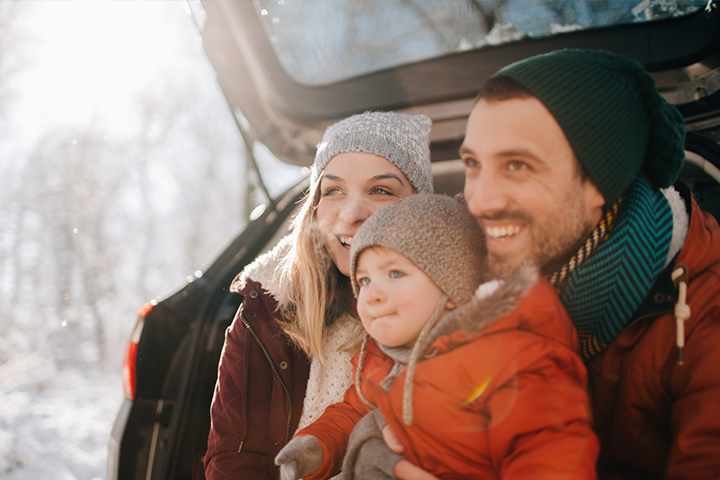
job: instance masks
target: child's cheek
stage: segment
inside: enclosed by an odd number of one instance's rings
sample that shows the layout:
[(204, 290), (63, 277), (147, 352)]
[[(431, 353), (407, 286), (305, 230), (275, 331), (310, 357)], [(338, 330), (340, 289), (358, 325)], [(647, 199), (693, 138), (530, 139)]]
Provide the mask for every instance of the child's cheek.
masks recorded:
[(359, 316), (364, 329), (368, 331), (369, 323), (369, 317), (367, 313), (366, 304), (362, 291), (358, 297), (357, 306), (358, 316)]

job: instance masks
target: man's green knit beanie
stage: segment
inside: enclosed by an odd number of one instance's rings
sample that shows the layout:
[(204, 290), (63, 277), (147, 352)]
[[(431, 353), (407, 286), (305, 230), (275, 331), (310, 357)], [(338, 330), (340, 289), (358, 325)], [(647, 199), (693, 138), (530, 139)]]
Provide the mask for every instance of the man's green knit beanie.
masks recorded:
[(636, 61), (606, 51), (560, 50), (526, 59), (504, 68), (494, 75), (514, 78), (534, 94), (556, 118), (581, 163), (605, 199), (607, 209), (613, 204), (642, 171), (654, 187), (665, 188), (674, 183), (684, 160), (685, 124), (680, 112), (659, 94), (652, 76)]

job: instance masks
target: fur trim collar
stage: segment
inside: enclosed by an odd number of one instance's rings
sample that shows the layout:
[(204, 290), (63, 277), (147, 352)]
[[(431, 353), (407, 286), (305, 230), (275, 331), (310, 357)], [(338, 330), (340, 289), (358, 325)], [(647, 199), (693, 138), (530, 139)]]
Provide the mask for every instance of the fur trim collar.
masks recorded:
[[(520, 301), (532, 288), (539, 278), (537, 269), (527, 263), (513, 274), (505, 279), (497, 279), (481, 284), (472, 298), (465, 304), (455, 309), (439, 320), (419, 347), (421, 352), (424, 352), (423, 358), (430, 358), (437, 353), (427, 351), (435, 341), (444, 336), (449, 336), (458, 331), (464, 332), (466, 340), (479, 333), (490, 325), (514, 311)], [(387, 347), (378, 343), (379, 348), (394, 360), (403, 363), (408, 363), (411, 349), (400, 347)]]
[(501, 318), (506, 316), (516, 309), (520, 301), (532, 288), (539, 278), (537, 269), (529, 264), (525, 264), (515, 273), (504, 279), (482, 284), (470, 301), (451, 312), (439, 321), (429, 334), (425, 344), (421, 346), (422, 351), (426, 350), (438, 339), (443, 336), (448, 336), (458, 331), (463, 332), (467, 338), (474, 336)]
[(261, 284), (263, 288), (275, 298), (279, 305), (283, 305), (286, 300), (287, 286), (281, 279), (277, 271), (280, 261), (286, 256), (290, 249), (292, 244), (292, 239), (289, 234), (281, 239), (275, 247), (269, 251), (257, 257), (257, 259), (248, 265), (236, 276), (231, 285), (230, 291), (237, 293), (241, 292), (245, 288), (247, 280), (251, 279)]
[(673, 186), (661, 190), (668, 202), (672, 211), (673, 221), (673, 228), (671, 242), (667, 256), (663, 266), (663, 269), (669, 265), (683, 246), (689, 229), (689, 216), (687, 212), (687, 206), (680, 194)]
[[(408, 426), (412, 424), (412, 395), (415, 369), (417, 364), (437, 354), (437, 349), (427, 352), (432, 344), (443, 336), (449, 336), (458, 331), (464, 333), (466, 341), (494, 323), (514, 311), (518, 306), (521, 300), (535, 285), (539, 277), (538, 269), (526, 263), (517, 272), (506, 278), (481, 285), (471, 299), (442, 318), (432, 327), (426, 336), (420, 336), (417, 343), (412, 349), (387, 347), (378, 343), (378, 347), (396, 362), (387, 377), (380, 384), (387, 390), (399, 374), (407, 367), (407, 372), (403, 392), (403, 422)], [(363, 396), (360, 386), (362, 366), (368, 339), (366, 334), (361, 350), (355, 380), (356, 390), (363, 401), (373, 408), (376, 407)], [(456, 344), (450, 348), (456, 348), (462, 344)]]

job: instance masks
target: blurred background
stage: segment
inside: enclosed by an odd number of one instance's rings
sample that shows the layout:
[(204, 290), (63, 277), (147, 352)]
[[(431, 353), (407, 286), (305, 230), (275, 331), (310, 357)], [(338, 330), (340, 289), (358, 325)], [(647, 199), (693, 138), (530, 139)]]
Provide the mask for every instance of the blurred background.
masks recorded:
[(245, 183), (244, 147), (211, 68), (204, 55), (197, 30), (185, 1), (35, 0), (0, 0), (0, 479), (104, 479), (110, 430), (123, 394), (120, 376), (121, 359), (139, 308), (152, 299), (168, 295), (200, 272), (240, 231), (252, 205), (253, 186)]

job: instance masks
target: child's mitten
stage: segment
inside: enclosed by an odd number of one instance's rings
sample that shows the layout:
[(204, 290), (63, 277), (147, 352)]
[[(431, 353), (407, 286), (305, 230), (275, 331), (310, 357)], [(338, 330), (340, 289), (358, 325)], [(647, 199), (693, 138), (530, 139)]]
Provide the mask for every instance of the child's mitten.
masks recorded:
[(323, 453), (321, 445), (317, 438), (311, 435), (295, 437), (279, 452), (275, 459), (275, 464), (280, 466), (280, 472), (281, 480), (297, 480), (311, 475), (319, 469), (322, 464), (323, 458)]
[(404, 457), (391, 451), (385, 443), (382, 436), (382, 428), (387, 424), (379, 410), (375, 409), (369, 413), (358, 422), (353, 430), (349, 439), (348, 449), (343, 461), (343, 480), (387, 480), (396, 479), (394, 472), (394, 467), (397, 462)]

